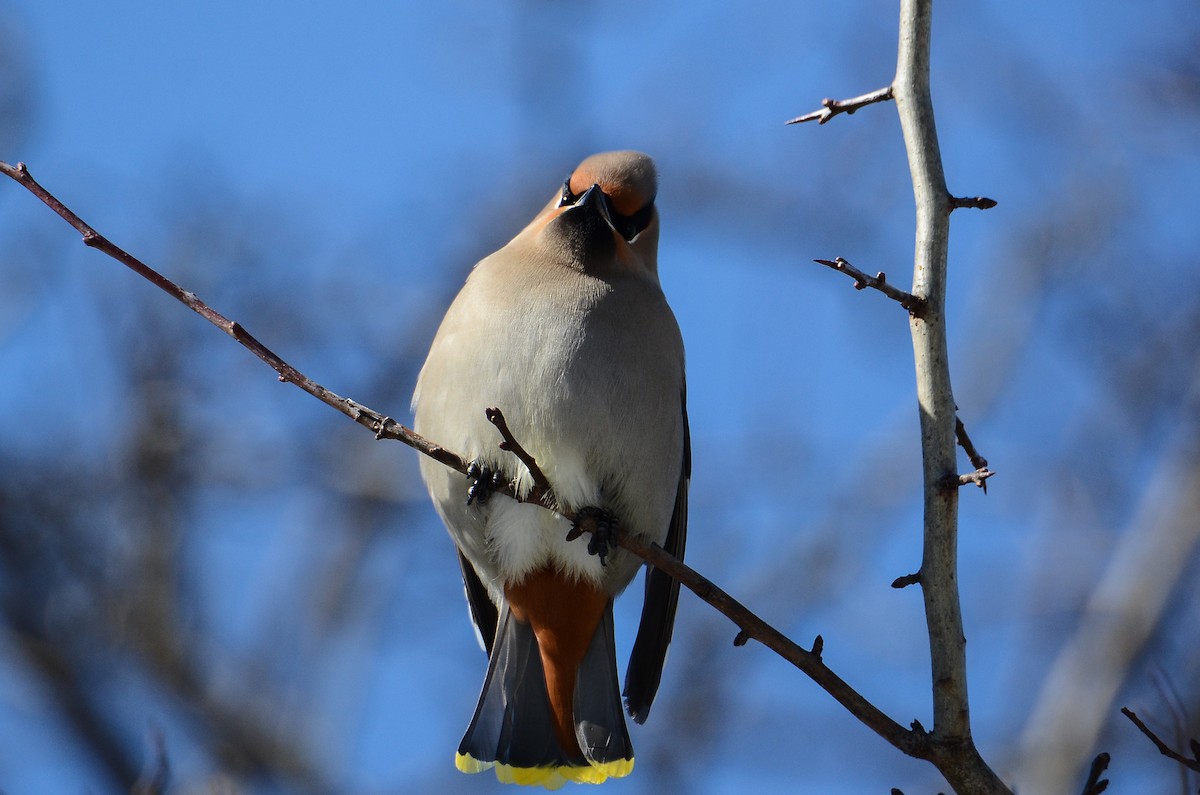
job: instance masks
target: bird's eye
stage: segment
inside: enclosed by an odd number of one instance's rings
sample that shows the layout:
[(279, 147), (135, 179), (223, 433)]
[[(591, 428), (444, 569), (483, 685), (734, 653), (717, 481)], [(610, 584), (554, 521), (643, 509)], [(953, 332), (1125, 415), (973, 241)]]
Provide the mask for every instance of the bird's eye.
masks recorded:
[(562, 192), (558, 206), (560, 207), (574, 205), (580, 197), (571, 191), (570, 184), (570, 178), (568, 178), (563, 184)]

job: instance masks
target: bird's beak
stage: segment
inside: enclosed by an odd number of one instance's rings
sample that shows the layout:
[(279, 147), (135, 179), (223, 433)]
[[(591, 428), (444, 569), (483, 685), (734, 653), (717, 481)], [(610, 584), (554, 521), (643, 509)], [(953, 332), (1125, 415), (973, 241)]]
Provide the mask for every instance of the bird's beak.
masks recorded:
[(607, 223), (609, 227), (615, 229), (610, 210), (610, 203), (598, 184), (593, 184), (578, 200), (574, 206), (584, 208), (599, 215)]

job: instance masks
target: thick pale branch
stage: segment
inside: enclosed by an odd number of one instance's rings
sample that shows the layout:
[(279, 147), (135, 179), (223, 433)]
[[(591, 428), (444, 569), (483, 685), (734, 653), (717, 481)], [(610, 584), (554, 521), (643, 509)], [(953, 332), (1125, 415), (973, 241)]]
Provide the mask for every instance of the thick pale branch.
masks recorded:
[(892, 85), (910, 169), (916, 212), (913, 293), (925, 301), (925, 313), (910, 320), (917, 384), (924, 476), (924, 542), (921, 575), (930, 648), (934, 722), (932, 736), (948, 752), (935, 764), (958, 793), (1006, 793), (1011, 792), (979, 754), (972, 740), (967, 682), (965, 644), (957, 571), (958, 489), (946, 481), (956, 473), (955, 431), (957, 418), (950, 378), (945, 311), (950, 214), (954, 206), (946, 187), (930, 89), (932, 0), (902, 0), (896, 75)]
[(893, 84), (913, 184), (917, 218), (913, 293), (926, 301), (926, 314), (911, 321), (921, 426), (925, 484), (925, 544), (921, 570), (931, 654), (934, 701), (934, 733), (954, 743), (971, 742), (962, 619), (957, 583), (957, 488), (947, 488), (948, 477), (956, 474), (954, 443), (955, 411), (949, 374), (945, 317), (949, 206), (930, 93), (929, 65), (931, 0), (902, 0), (897, 74)]
[[(648, 545), (618, 531), (614, 542), (669, 575), (738, 625), (741, 643), (754, 638), (805, 673), (863, 723), (901, 751), (917, 758), (931, 758), (939, 752), (922, 729), (905, 729), (877, 708), (825, 665), (821, 659), (822, 640), (818, 637), (811, 652), (800, 647), (720, 588), (657, 545)], [(378, 439), (393, 439), (403, 443), (465, 475), (470, 464), (462, 456), (424, 438), (385, 415), (323, 388), (280, 358), (239, 325), (209, 307), (199, 299), (101, 236), (34, 180), (23, 163), (15, 167), (0, 162), (0, 171), (23, 185), (83, 235), (84, 242), (121, 262), (223, 330), (276, 371), (280, 380), (293, 384), (372, 431)], [(534, 502), (574, 522), (574, 512), (556, 507), (550, 485), (534, 459), (516, 441), (498, 409), (489, 409), (487, 415), (503, 438), (502, 446), (526, 464), (537, 485), (529, 494), (518, 494), (515, 482), (501, 484), (495, 491), (523, 502)]]
[(838, 114), (843, 113), (851, 115), (859, 109), (868, 105), (893, 99), (893, 90), (891, 85), (859, 96), (844, 100), (837, 100), (826, 98), (822, 100), (822, 110), (812, 112), (789, 120), (785, 124), (796, 124), (815, 120), (822, 125)]

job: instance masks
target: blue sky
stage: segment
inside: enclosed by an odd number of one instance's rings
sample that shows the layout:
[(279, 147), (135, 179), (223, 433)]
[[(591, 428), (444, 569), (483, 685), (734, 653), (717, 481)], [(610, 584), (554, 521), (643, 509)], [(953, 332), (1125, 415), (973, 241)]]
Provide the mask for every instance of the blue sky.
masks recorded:
[[(27, 136), (0, 144), (0, 159), (26, 161), (37, 178), (104, 234), (155, 265), (176, 255), (166, 228), (189, 212), (229, 210), (241, 230), (280, 242), (266, 262), (182, 285), (232, 302), (238, 320), (327, 387), (403, 417), (411, 382), (372, 394), (372, 364), (409, 325), (440, 310), (473, 260), (507, 241), (583, 155), (609, 148), (641, 148), (656, 157), (662, 177), (661, 277), (688, 344), (690, 413), (696, 456), (690, 553), (698, 568), (804, 640), (822, 632), (839, 671), (903, 723), (928, 711), (919, 596), (886, 587), (919, 564), (916, 415), (907, 320), (892, 304), (809, 261), (840, 255), (903, 286), (911, 273), (912, 198), (894, 107), (878, 105), (820, 127), (781, 124), (830, 96), (851, 96), (889, 83), (894, 66), (897, 9), (892, 1), (764, 3), (736, 12), (728, 4), (563, 6), (524, 2), (397, 4), (46, 2), (6, 0), (0, 17), (29, 68), (36, 102)], [(977, 735), (987, 757), (1004, 766), (1042, 667), (1023, 658), (1036, 643), (1045, 549), (1071, 549), (1052, 526), (1057, 503), (1043, 488), (1077, 429), (1070, 420), (1105, 408), (1074, 320), (1079, 294), (1042, 298), (1026, 264), (1041, 256), (1025, 234), (1039, 216), (1079, 213), (1098, 228), (1127, 228), (1120, 245), (1160, 261), (1197, 248), (1191, 196), (1200, 160), (1185, 139), (1195, 120), (1155, 105), (1143, 83), (1167, 62), (1181, 4), (939, 3), (935, 11), (934, 100), (951, 191), (999, 199), (996, 210), (953, 216), (950, 330), (957, 399), (978, 445), (1000, 473), (988, 494), (964, 491), (962, 565)], [(124, 411), (97, 329), (123, 311), (128, 294), (152, 290), (89, 251), (69, 249), (74, 235), (14, 185), (0, 185), (0, 271), (36, 301), (0, 300), (0, 443), (11, 449), (102, 457)], [(436, 544), (412, 553), (403, 584), (375, 595), (387, 632), (420, 634), (424, 646), (347, 630), (344, 648), (323, 648), (307, 713), (329, 721), (331, 764), (356, 791), (386, 792), (407, 774), (435, 786), (488, 789), (443, 775), (482, 676), (467, 625), (424, 627), (413, 584), (457, 599), (453, 557)], [(819, 792), (873, 792), (885, 785), (935, 788), (925, 771), (855, 725), (813, 685), (754, 648), (722, 662), (748, 683), (719, 754), (689, 781), (696, 791), (721, 792), (747, 780), (763, 791), (791, 790), (798, 775)], [(204, 505), (211, 534), (194, 542), (211, 621), (230, 645), (252, 647), (256, 629), (277, 619), (272, 601), (329, 542), (305, 522), (310, 487), (341, 462), (315, 462), (311, 471), (264, 478), (264, 498)], [(0, 697), (30, 721), (0, 721), (11, 755), (0, 764), (0, 786), (13, 791), (83, 791), (93, 779), (86, 762), (38, 720), (46, 709), (9, 669)], [(213, 329), (193, 350), (228, 375), (222, 391), (246, 395), (245, 430), (231, 417), (228, 434), (283, 435), (282, 418), (338, 428), (336, 415), (265, 385), (271, 376)], [(1049, 281), (1089, 274), (1122, 289), (1130, 258), (1107, 246), (1073, 253)], [(819, 561), (796, 572), (814, 604), (778, 603), (763, 568), (783, 549)], [(14, 239), (44, 241), (70, 258), (54, 289), (40, 284), (31, 254), (14, 255)], [(1103, 559), (1104, 545), (1084, 557), (1048, 613), (1070, 612)], [(322, 319), (322, 340), (289, 340), (288, 312)], [(819, 535), (788, 536), (788, 526), (845, 526), (832, 553)], [(689, 627), (715, 630), (721, 624), (693, 599), (684, 606)], [(368, 454), (406, 478), (415, 472), (404, 450)], [(1140, 296), (1150, 308), (1171, 297), (1166, 279), (1149, 280)], [(678, 737), (652, 719), (634, 745)], [(203, 775), (203, 762), (179, 748), (178, 775)], [(801, 772), (780, 760), (797, 745), (786, 733), (802, 736)], [(640, 791), (636, 775), (617, 789)], [(1149, 762), (1136, 775), (1163, 774)]]

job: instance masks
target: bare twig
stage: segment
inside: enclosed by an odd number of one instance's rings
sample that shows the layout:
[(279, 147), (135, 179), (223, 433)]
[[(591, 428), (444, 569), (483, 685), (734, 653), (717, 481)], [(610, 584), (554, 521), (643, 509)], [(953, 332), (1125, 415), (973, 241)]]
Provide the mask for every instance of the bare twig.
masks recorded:
[(955, 434), (958, 443), (967, 455), (972, 465), (978, 470), (985, 470), (988, 466), (988, 460), (978, 453), (967, 433), (964, 425), (960, 418), (956, 417)]
[[(906, 729), (872, 704), (824, 664), (821, 658), (823, 642), (818, 638), (812, 651), (804, 650), (720, 588), (657, 545), (646, 544), (618, 530), (613, 542), (669, 575), (739, 626), (739, 640), (755, 639), (805, 673), (863, 723), (902, 752), (913, 757), (935, 759), (943, 752), (922, 729)], [(280, 380), (292, 383), (375, 433), (377, 439), (395, 439), (465, 475), (469, 464), (463, 457), (424, 438), (385, 415), (332, 392), (306, 377), (264, 346), (237, 323), (231, 321), (97, 233), (31, 177), (23, 163), (15, 167), (0, 162), (0, 170), (27, 188), (84, 236), (84, 242), (123, 263), (230, 335), (278, 373)], [(521, 495), (513, 482), (502, 484), (495, 491), (517, 500), (541, 505), (574, 522), (575, 512), (555, 506), (549, 484), (533, 458), (515, 441), (500, 411), (487, 416), (497, 427), (509, 451), (518, 456), (547, 488)]]
[(996, 207), (998, 202), (989, 198), (980, 196), (978, 197), (950, 197), (950, 207), (951, 211), (962, 208), (986, 210)]
[(948, 483), (957, 486), (963, 486), (973, 484), (982, 489), (986, 495), (987, 487), (986, 481), (996, 473), (984, 467), (973, 472), (956, 476), (952, 475), (948, 477)]
[(822, 110), (814, 111), (787, 121), (786, 124), (796, 124), (815, 120), (822, 125), (840, 113), (852, 114), (861, 108), (871, 104), (889, 100), (893, 98), (893, 89), (891, 85), (859, 96), (844, 100), (836, 100), (828, 98), (822, 100)]
[(1187, 737), (1189, 722), (1187, 711), (1169, 674), (1162, 669), (1159, 665), (1155, 664), (1151, 670), (1151, 679), (1162, 700), (1166, 705), (1171, 718), (1173, 739), (1176, 745), (1182, 745), (1186, 740), (1190, 745), (1194, 757), (1200, 762), (1200, 756), (1197, 752), (1197, 739)]
[(1154, 732), (1130, 709), (1122, 707), (1121, 712), (1154, 744), (1161, 754), (1194, 771), (1200, 772), (1200, 758), (1191, 759), (1182, 755), (1170, 747)]
[(1095, 757), (1090, 767), (1089, 774), (1082, 791), (1080, 795), (1099, 795), (1107, 790), (1110, 781), (1101, 777), (1107, 769), (1111, 760), (1110, 754), (1103, 752)]
[(838, 257), (834, 260), (815, 259), (814, 261), (851, 276), (854, 281), (854, 289), (861, 290), (869, 287), (879, 291), (890, 298), (896, 301), (914, 317), (922, 316), (926, 308), (924, 300), (910, 293), (904, 291), (887, 282), (885, 272), (879, 272), (873, 277), (858, 269), (842, 257)]
[(902, 589), (921, 582), (921, 576), (920, 572), (910, 574), (901, 576), (893, 580), (891, 587), (895, 589)]
[(485, 416), (497, 429), (503, 438), (499, 445), (500, 449), (513, 453), (521, 463), (525, 465), (529, 472), (533, 481), (533, 487), (526, 498), (537, 503), (546, 495), (552, 491), (551, 485), (532, 454), (528, 453), (515, 438), (508, 426), (505, 418), (501, 409), (497, 407), (486, 408)]
[(948, 488), (974, 484), (987, 493), (987, 479), (993, 476), (995, 472), (989, 469), (987, 459), (978, 453), (967, 433), (962, 420), (955, 416), (955, 435), (958, 445), (962, 447), (972, 465), (976, 467), (975, 471), (960, 475), (947, 475), (944, 482)]

